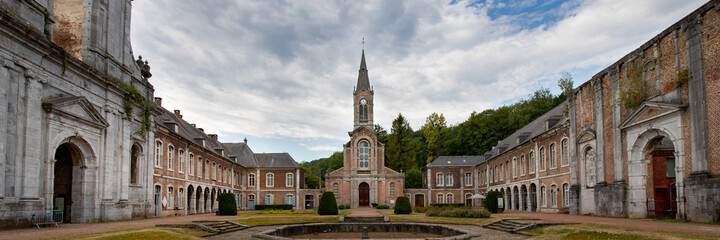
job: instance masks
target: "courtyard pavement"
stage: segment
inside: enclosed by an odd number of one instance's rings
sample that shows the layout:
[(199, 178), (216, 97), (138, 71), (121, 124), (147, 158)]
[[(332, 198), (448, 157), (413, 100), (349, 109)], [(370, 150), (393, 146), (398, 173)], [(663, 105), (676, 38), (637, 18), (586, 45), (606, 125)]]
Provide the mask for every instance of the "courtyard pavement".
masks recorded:
[(507, 211), (502, 214), (496, 214), (500, 216), (510, 216), (531, 218), (535, 218), (550, 222), (576, 223), (591, 224), (620, 227), (625, 227), (656, 231), (673, 232), (690, 234), (714, 236), (720, 236), (720, 224), (685, 223), (683, 222), (670, 222), (647, 220), (622, 218), (602, 217), (579, 215), (531, 212), (517, 211)]

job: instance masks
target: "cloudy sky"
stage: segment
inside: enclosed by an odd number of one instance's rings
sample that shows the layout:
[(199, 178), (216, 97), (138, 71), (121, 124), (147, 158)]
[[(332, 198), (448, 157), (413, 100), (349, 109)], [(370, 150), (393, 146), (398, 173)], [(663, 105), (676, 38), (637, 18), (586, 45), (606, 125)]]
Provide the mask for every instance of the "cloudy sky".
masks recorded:
[(222, 142), (238, 142), (246, 138), (254, 152), (288, 152), (298, 161), (307, 161), (328, 156), (350, 139), (346, 133), (352, 129), (352, 91), (357, 79), (363, 37), (370, 80), (375, 90), (375, 122), (388, 129), (399, 112), (409, 118), (412, 127), (417, 130), (431, 112), (443, 113), (450, 125), (462, 122), (473, 112), (513, 103), (542, 87), (558, 92), (557, 81), (563, 71), (571, 73), (577, 86), (703, 4), (707, 0), (570, 0), (446, 1), (424, 0), (402, 1), (249, 1), (211, 0), (207, 1), (135, 0), (133, 4), (132, 44), (134, 53), (149, 61), (154, 75), (150, 80), (155, 87), (155, 97), (163, 97), (163, 106), (170, 110), (179, 109), (187, 121), (205, 129), (206, 133), (217, 133)]

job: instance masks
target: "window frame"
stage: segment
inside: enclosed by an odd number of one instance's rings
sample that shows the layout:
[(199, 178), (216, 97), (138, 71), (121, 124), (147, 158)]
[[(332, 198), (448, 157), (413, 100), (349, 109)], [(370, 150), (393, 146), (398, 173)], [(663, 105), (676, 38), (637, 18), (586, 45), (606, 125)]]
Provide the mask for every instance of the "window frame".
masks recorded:
[(444, 181), (444, 174), (442, 172), (438, 172), (437, 174), (436, 172), (436, 186), (445, 186)]
[(446, 186), (450, 187), (454, 186), (454, 178), (453, 173), (446, 173), (446, 183), (445, 181)]
[(536, 164), (535, 153), (534, 151), (530, 151), (529, 154), (529, 174), (534, 174), (535, 172)]
[(471, 172), (466, 172), (465, 175), (465, 186), (472, 186), (473, 177), (472, 176), (473, 173)]
[(561, 167), (568, 166), (569, 164), (569, 141), (567, 138), (563, 138), (561, 141), (561, 160), (560, 165)]
[(292, 173), (286, 173), (285, 178), (286, 176), (286, 187), (292, 187), (294, 186), (293, 181), (294, 183), (294, 174)]
[(454, 203), (454, 194), (451, 193), (447, 193), (445, 197), (445, 199), (446, 203)]
[(390, 193), (389, 194), (391, 198), (395, 198), (397, 196), (396, 191), (396, 187), (395, 182), (390, 182), (389, 185), (389, 189)]
[(178, 163), (178, 172), (183, 173), (184, 173), (184, 169), (185, 165), (183, 161), (184, 159), (183, 157), (185, 153), (184, 149), (178, 149), (178, 155), (177, 153)]
[(546, 171), (547, 167), (547, 158), (546, 151), (545, 147), (540, 147), (540, 170), (538, 171)]
[(550, 144), (550, 169), (556, 169), (557, 167), (557, 152), (556, 145), (554, 142)]
[(527, 171), (526, 170), (525, 160), (525, 156), (524, 154), (520, 156), (520, 172), (521, 176), (525, 176)]
[(164, 145), (162, 141), (160, 140), (156, 140), (155, 143), (155, 151), (154, 155), (155, 155), (154, 167), (158, 168), (162, 168), (162, 159), (164, 150), (163, 145)]
[(358, 144), (358, 167), (364, 169), (370, 168), (369, 167), (370, 147), (369, 141), (365, 140), (361, 140)]
[(256, 174), (254, 173), (249, 173), (248, 176), (248, 187), (255, 187), (256, 181)]
[(167, 153), (168, 151), (167, 160), (167, 170), (172, 171), (174, 171), (174, 161), (173, 157), (175, 149), (173, 145), (172, 144), (168, 144), (167, 147)]
[(266, 173), (266, 179), (265, 177), (266, 183), (266, 187), (274, 187), (274, 173)]

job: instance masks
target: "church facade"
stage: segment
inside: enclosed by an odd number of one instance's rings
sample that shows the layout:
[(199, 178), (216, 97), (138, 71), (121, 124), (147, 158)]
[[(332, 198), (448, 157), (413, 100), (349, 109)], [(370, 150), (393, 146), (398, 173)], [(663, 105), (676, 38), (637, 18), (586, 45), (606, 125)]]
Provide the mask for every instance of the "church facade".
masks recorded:
[(349, 205), (353, 207), (370, 206), (374, 204), (394, 204), (395, 199), (404, 192), (404, 175), (386, 167), (384, 161), (384, 144), (378, 141), (377, 134), (374, 129), (373, 118), (373, 101), (374, 91), (370, 84), (363, 50), (357, 83), (353, 92), (354, 129), (348, 133), (350, 137), (350, 141), (343, 145), (343, 167), (326, 175), (326, 191), (332, 191), (336, 198), (337, 203), (341, 205)]

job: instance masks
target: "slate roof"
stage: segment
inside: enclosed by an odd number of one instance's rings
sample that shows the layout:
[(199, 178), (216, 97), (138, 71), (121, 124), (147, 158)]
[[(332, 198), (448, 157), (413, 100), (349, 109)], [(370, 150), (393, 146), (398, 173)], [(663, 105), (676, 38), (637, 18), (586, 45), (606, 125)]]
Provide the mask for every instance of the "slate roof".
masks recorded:
[(258, 166), (262, 168), (300, 168), (296, 161), (287, 153), (255, 153), (254, 155)]
[(427, 165), (427, 167), (457, 167), (468, 166), (470, 167), (475, 166), (484, 162), (484, 156), (441, 156), (436, 159)]
[(229, 152), (230, 155), (237, 157), (237, 163), (247, 168), (253, 168), (258, 166), (253, 152), (245, 142), (240, 142), (238, 143), (222, 143)]
[(364, 53), (363, 49), (362, 54), (361, 61), (358, 78), (356, 86), (356, 91), (358, 92), (362, 90), (371, 91), (371, 87), (369, 81), (365, 59)]
[[(210, 152), (212, 152), (224, 157), (226, 160), (232, 161), (229, 157), (227, 149), (218, 141), (211, 138), (205, 133), (187, 122), (173, 113), (159, 105), (156, 104), (158, 110), (159, 108), (161, 113), (155, 119), (157, 125), (162, 126), (179, 135), (187, 140), (194, 143), (198, 146)], [(204, 139), (205, 144), (204, 148), (202, 143)], [(175, 125), (177, 125), (177, 131), (175, 131)]]
[[(520, 145), (527, 143), (532, 139), (560, 125), (569, 119), (563, 114), (567, 100), (557, 106), (518, 130), (498, 143), (492, 150), (485, 153), (484, 157), (486, 161), (498, 156)], [(546, 124), (548, 125), (546, 130)]]

